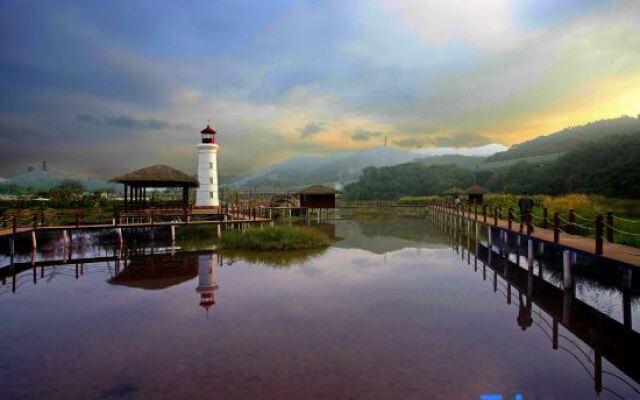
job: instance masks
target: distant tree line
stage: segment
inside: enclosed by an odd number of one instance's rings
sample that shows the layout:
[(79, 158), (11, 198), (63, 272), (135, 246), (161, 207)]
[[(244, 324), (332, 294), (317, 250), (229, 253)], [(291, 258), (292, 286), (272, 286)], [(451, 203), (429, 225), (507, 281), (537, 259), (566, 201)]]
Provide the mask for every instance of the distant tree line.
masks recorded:
[(343, 193), (347, 199), (368, 200), (376, 199), (387, 200), (408, 196), (438, 194), (452, 186), (468, 187), (476, 181), (494, 192), (519, 193), (524, 192), (546, 194), (585, 193), (602, 195), (611, 197), (640, 198), (640, 132), (634, 134), (616, 135), (597, 140), (581, 143), (554, 162), (542, 164), (534, 164), (523, 162), (498, 170), (488, 177), (480, 175), (475, 176), (473, 170), (462, 166), (450, 165), (436, 165), (426, 166), (419, 163), (410, 163), (389, 167), (365, 169), (359, 181), (346, 186)]

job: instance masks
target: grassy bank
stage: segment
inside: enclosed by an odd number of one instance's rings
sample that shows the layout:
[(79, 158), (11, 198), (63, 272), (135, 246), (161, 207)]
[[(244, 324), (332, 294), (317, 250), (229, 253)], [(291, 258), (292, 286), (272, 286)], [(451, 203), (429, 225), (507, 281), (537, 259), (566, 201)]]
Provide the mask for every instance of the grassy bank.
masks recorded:
[(331, 239), (327, 236), (315, 230), (309, 228), (295, 227), (269, 227), (263, 229), (251, 228), (243, 232), (239, 231), (228, 231), (224, 233), (220, 239), (219, 244), (220, 248), (225, 249), (255, 250), (264, 251), (293, 250), (321, 248), (331, 245)]

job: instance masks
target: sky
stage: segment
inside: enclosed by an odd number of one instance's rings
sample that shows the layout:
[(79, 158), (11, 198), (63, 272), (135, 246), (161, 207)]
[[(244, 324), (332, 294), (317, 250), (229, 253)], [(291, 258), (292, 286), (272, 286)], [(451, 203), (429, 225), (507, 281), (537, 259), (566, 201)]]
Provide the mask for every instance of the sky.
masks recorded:
[(345, 0), (115, 1), (60, 0), (54, 1), (0, 0), (0, 176), (10, 176), (46, 159), (52, 169), (104, 177), (162, 162), (194, 173), (199, 132), (210, 120), (221, 146), (220, 174), (228, 176), (240, 175), (293, 156), (327, 154), (382, 146), (386, 136), (389, 146), (427, 152), (442, 148), (471, 149), (491, 144), (510, 145), (567, 127), (600, 119), (640, 114), (640, 0)]

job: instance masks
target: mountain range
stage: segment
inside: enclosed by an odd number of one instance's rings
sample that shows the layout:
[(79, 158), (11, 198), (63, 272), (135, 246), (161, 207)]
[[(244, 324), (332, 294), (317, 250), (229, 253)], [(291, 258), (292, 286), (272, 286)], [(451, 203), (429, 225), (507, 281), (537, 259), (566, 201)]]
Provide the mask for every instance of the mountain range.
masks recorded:
[(115, 187), (114, 184), (101, 179), (96, 179), (88, 177), (70, 176), (43, 170), (32, 170), (0, 181), (3, 186), (16, 186), (26, 188), (31, 188), (37, 190), (49, 190), (61, 182), (66, 179), (73, 179), (81, 182), (89, 192), (100, 189)]
[[(504, 146), (493, 144), (473, 149), (437, 149), (407, 150), (391, 147), (376, 147), (360, 151), (342, 152), (324, 156), (299, 156), (275, 164), (230, 182), (230, 186), (237, 188), (257, 188), (268, 189), (279, 188), (294, 189), (313, 184), (323, 184), (340, 189), (346, 184), (357, 181), (365, 168), (391, 166), (411, 162), (417, 162), (427, 165), (442, 165), (453, 164), (488, 172), (504, 168), (524, 160), (539, 165), (557, 160), (563, 153), (577, 148), (585, 143), (611, 135), (640, 132), (640, 114), (637, 118), (626, 116), (613, 119), (597, 121), (580, 126), (571, 127), (515, 145), (505, 151), (500, 151)], [(31, 187), (38, 190), (47, 190), (66, 178), (73, 178), (81, 181), (89, 191), (114, 186), (105, 180), (82, 177), (67, 176), (42, 170), (36, 170), (8, 178), (0, 178), (0, 184), (5, 187), (11, 185), (22, 187)]]

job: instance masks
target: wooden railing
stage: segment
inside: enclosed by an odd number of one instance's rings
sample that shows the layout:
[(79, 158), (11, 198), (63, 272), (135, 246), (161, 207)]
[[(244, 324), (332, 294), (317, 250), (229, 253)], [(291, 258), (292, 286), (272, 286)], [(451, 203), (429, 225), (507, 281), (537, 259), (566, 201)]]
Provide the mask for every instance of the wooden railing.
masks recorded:
[[(436, 204), (432, 207), (488, 224), (498, 226), (499, 220), (506, 221), (508, 229), (531, 235), (537, 228), (553, 230), (553, 243), (560, 243), (561, 234), (594, 238), (595, 246), (594, 252), (598, 255), (602, 255), (604, 242), (614, 245), (614, 234), (623, 235), (640, 238), (640, 232), (632, 232), (621, 230), (615, 226), (616, 219), (640, 226), (640, 221), (636, 221), (622, 218), (616, 218), (613, 212), (607, 212), (606, 216), (600, 213), (593, 218), (588, 218), (580, 215), (572, 209), (565, 215), (559, 212), (551, 212), (545, 207), (539, 207), (539, 213), (535, 213), (534, 210), (522, 213), (516, 212), (513, 207), (504, 208), (499, 206), (483, 205), (467, 202), (456, 205), (450, 202)], [(635, 254), (627, 253), (627, 254), (640, 257), (640, 253)]]

